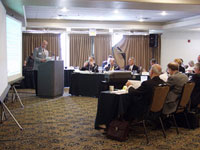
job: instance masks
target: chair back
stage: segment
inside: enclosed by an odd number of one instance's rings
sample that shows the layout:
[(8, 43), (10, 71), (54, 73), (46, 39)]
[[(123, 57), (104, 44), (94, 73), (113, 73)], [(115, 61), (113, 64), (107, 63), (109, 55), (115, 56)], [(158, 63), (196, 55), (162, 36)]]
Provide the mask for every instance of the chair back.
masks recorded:
[(160, 85), (156, 87), (155, 87), (153, 95), (152, 102), (150, 109), (151, 112), (160, 112), (162, 109), (164, 104), (170, 88), (168, 87), (170, 86), (164, 85)]
[(181, 97), (179, 104), (177, 108), (177, 111), (175, 112), (179, 113), (184, 111), (186, 107), (190, 100), (190, 97), (192, 93), (193, 89), (195, 85), (195, 83), (193, 82), (188, 82), (184, 85)]

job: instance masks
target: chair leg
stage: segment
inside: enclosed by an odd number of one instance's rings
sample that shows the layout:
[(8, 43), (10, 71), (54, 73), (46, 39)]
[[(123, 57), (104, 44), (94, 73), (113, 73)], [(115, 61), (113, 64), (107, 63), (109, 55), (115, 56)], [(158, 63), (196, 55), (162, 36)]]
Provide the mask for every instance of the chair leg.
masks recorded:
[(188, 118), (186, 113), (184, 111), (184, 114), (188, 128), (191, 129)]
[(161, 117), (159, 117), (160, 123), (162, 127), (162, 130), (164, 138), (166, 138), (166, 134), (165, 131)]
[(173, 119), (175, 127), (176, 127), (176, 131), (178, 135), (179, 133), (179, 132), (176, 121), (173, 113), (172, 115)]
[(143, 120), (143, 125), (146, 138), (147, 144), (149, 144), (149, 139), (148, 138), (147, 131), (145, 123), (145, 120)]

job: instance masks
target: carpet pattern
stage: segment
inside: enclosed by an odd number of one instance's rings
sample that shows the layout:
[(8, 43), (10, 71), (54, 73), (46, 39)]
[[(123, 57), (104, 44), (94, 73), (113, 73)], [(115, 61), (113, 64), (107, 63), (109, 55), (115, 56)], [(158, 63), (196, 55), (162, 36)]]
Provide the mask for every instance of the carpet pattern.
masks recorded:
[(160, 130), (152, 131), (154, 130), (148, 130), (150, 144), (146, 146), (146, 141), (142, 127), (135, 127), (130, 133), (129, 139), (125, 142), (119, 142), (108, 139), (106, 137), (101, 131), (94, 129), (94, 124), (97, 106), (97, 98), (77, 97), (69, 96), (66, 92), (63, 97), (52, 99), (47, 99), (35, 97), (32, 90), (24, 90), (20, 95), (25, 108), (21, 108), (18, 101), (12, 103), (8, 101), (7, 105), (24, 129), (23, 131), (20, 131), (16, 124), (7, 113), (8, 119), (0, 124), (0, 150), (72, 150), (200, 150), (200, 129), (191, 130), (179, 128), (181, 134), (177, 136), (175, 129), (173, 128), (166, 131), (167, 137), (168, 138), (164, 139)]

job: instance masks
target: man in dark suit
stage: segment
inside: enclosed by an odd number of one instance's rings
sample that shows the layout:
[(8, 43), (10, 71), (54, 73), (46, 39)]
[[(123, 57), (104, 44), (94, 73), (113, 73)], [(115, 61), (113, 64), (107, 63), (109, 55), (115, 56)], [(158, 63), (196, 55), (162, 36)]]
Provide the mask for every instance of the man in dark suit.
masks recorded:
[(109, 64), (111, 58), (113, 58), (113, 56), (111, 55), (109, 55), (107, 60), (103, 61), (102, 64), (102, 68), (106, 67), (104, 66), (108, 64)]
[(137, 118), (143, 115), (148, 109), (152, 101), (152, 99), (154, 87), (159, 85), (160, 84), (164, 84), (164, 81), (159, 78), (160, 73), (161, 75), (162, 70), (161, 66), (157, 64), (155, 64), (151, 67), (150, 74), (150, 78), (152, 79), (142, 82), (141, 86), (137, 89), (134, 89), (132, 86), (131, 82), (128, 81), (126, 84), (126, 85), (128, 88), (128, 92), (130, 95), (131, 103), (127, 113), (129, 119), (132, 118)]
[(90, 56), (88, 60), (88, 61), (85, 62), (83, 67), (80, 69), (84, 71), (84, 70), (88, 70), (94, 72), (98, 72), (98, 66), (95, 62), (95, 58), (92, 56)]
[(196, 108), (199, 103), (200, 105), (200, 63), (196, 63), (194, 69), (195, 73), (192, 77), (191, 81), (194, 82), (195, 82), (195, 86), (192, 92), (191, 97), (191, 108)]
[(104, 68), (107, 72), (108, 71), (120, 70), (120, 67), (115, 63), (115, 59), (114, 58), (110, 58), (110, 63), (105, 66)]
[(167, 115), (175, 111), (177, 107), (178, 103), (179, 102), (182, 91), (184, 84), (188, 82), (188, 77), (184, 74), (179, 72), (179, 64), (175, 62), (172, 62), (168, 64), (168, 71), (170, 75), (167, 81), (167, 83), (170, 87), (170, 90), (167, 96), (163, 109), (163, 114), (165, 114)]
[(130, 57), (128, 61), (128, 64), (125, 68), (125, 70), (128, 70), (134, 72), (132, 71), (137, 71), (135, 72), (140, 73), (140, 71), (139, 67), (135, 65), (135, 61), (134, 57)]

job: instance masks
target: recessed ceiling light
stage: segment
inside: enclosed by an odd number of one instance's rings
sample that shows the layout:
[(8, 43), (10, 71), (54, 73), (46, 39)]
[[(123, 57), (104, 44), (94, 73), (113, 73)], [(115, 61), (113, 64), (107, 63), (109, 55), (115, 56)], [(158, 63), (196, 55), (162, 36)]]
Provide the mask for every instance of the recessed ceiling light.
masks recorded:
[(117, 10), (114, 10), (114, 13), (117, 14), (119, 13), (119, 10), (115, 9)]
[(63, 12), (65, 12), (69, 10), (67, 9), (66, 9), (65, 7), (60, 10)]
[(109, 28), (109, 32), (112, 33), (113, 33), (113, 28)]
[(140, 18), (139, 21), (142, 22), (145, 20), (142, 18)]
[(104, 17), (102, 16), (101, 15), (98, 19), (99, 21), (103, 21)]
[(161, 15), (164, 16), (166, 16), (168, 14), (164, 11), (162, 11)]
[(69, 28), (68, 26), (66, 29), (67, 32), (70, 32), (71, 30), (70, 26)]

